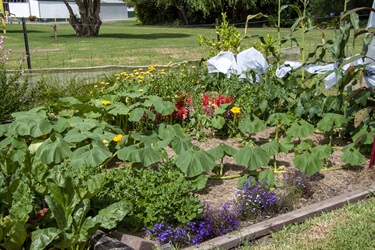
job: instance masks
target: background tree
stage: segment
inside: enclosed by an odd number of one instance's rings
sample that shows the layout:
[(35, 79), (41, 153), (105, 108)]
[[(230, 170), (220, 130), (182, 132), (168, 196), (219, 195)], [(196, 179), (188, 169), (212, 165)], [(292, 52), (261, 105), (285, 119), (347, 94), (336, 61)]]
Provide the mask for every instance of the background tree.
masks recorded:
[(98, 36), (100, 27), (102, 23), (99, 15), (100, 9), (100, 0), (75, 0), (79, 10), (80, 17), (77, 17), (73, 11), (67, 0), (63, 0), (63, 1), (67, 8), (69, 12), (69, 22), (75, 31), (77, 37), (85, 37)]

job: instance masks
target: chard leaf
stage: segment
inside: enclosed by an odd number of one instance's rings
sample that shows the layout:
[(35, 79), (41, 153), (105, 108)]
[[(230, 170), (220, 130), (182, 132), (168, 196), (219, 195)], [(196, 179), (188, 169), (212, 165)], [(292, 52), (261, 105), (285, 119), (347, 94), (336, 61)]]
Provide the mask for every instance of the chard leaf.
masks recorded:
[(125, 201), (121, 201), (112, 204), (105, 208), (99, 211), (98, 215), (94, 218), (94, 222), (99, 222), (101, 227), (105, 228), (106, 229), (111, 229), (115, 227), (116, 227), (117, 223), (122, 220), (125, 216), (131, 212), (133, 208), (131, 204), (129, 202)]
[(33, 250), (46, 249), (49, 244), (54, 240), (57, 239), (62, 232), (63, 231), (57, 228), (47, 228), (43, 229), (39, 229), (33, 232), (32, 233), (32, 242), (29, 250)]

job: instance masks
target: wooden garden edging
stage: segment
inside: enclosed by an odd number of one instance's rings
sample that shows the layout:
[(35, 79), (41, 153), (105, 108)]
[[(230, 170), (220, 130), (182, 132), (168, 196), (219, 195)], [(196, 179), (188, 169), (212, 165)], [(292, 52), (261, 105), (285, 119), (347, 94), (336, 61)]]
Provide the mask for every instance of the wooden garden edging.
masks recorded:
[(375, 192), (375, 184), (365, 189), (355, 191), (330, 198), (326, 200), (290, 212), (241, 229), (230, 233), (223, 236), (212, 239), (202, 243), (198, 246), (194, 246), (186, 248), (183, 250), (206, 249), (212, 249), (216, 248), (223, 249), (230, 249), (238, 246), (248, 240), (259, 238), (277, 231), (290, 224), (302, 222), (311, 217), (340, 208), (346, 204), (356, 202), (364, 199)]

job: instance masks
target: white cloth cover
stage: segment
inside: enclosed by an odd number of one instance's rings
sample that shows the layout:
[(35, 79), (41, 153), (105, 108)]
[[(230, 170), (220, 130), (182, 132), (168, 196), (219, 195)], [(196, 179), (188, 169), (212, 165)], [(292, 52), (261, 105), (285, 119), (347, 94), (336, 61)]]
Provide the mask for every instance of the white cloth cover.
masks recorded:
[(234, 54), (228, 51), (220, 53), (214, 57), (207, 60), (208, 73), (216, 73), (218, 72), (226, 74), (229, 78), (233, 74), (238, 75), (241, 79), (246, 78), (251, 82), (253, 81), (251, 74), (248, 77), (246, 73), (249, 69), (256, 73), (256, 77), (255, 81), (257, 82), (261, 81), (262, 77), (269, 65), (264, 57), (261, 52), (260, 52), (253, 47), (249, 49), (241, 52), (237, 56), (237, 61), (235, 58)]

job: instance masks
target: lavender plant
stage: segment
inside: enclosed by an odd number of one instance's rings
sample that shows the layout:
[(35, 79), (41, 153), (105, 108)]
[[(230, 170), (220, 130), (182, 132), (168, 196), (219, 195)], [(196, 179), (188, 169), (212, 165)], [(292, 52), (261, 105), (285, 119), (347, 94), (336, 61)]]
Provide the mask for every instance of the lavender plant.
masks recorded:
[(257, 182), (252, 177), (243, 184), (243, 188), (237, 193), (236, 198), (236, 203), (238, 211), (242, 219), (254, 219), (259, 221), (272, 216), (279, 212), (281, 210), (283, 203), (283, 199), (277, 197), (276, 193), (270, 191), (269, 185), (265, 182)]

